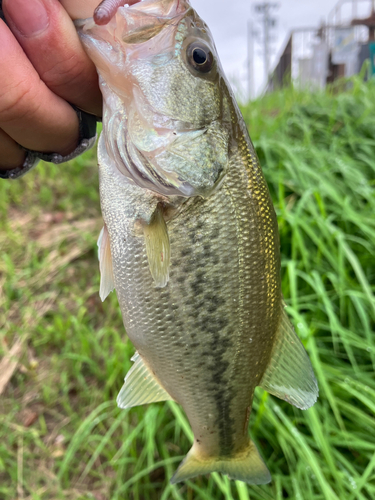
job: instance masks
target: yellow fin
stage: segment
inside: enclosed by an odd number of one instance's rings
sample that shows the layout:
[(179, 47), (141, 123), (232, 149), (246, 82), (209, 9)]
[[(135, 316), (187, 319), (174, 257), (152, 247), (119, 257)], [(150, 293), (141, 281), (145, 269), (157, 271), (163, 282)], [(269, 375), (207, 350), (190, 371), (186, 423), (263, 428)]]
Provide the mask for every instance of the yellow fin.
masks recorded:
[(280, 325), (273, 348), (271, 359), (259, 386), (271, 394), (290, 403), (300, 409), (304, 410), (310, 408), (317, 400), (319, 392), (317, 383), (310, 360), (303, 345), (297, 336), (291, 323), (283, 308)]
[(144, 362), (141, 356), (136, 352), (132, 359), (134, 364), (126, 375), (124, 384), (117, 398), (117, 403), (119, 407), (123, 409), (145, 404), (169, 400), (172, 400), (171, 396), (169, 395), (156, 379)]
[(111, 252), (110, 247), (110, 243), (108, 230), (106, 225), (104, 225), (100, 233), (97, 243), (98, 247), (98, 251), (99, 265), (101, 277), (100, 282), (100, 288), (99, 295), (103, 303), (106, 298), (114, 289), (114, 284), (113, 269)]
[(165, 287), (169, 280), (170, 254), (170, 247), (168, 231), (162, 212), (161, 207), (158, 206), (153, 215), (149, 224), (144, 227), (144, 233), (147, 253), (150, 271), (155, 283), (156, 287), (161, 288)]
[(203, 460), (199, 458), (197, 451), (197, 446), (195, 443), (175, 473), (171, 480), (172, 484), (187, 480), (198, 475), (218, 472), (228, 475), (231, 479), (243, 481), (249, 484), (268, 484), (271, 480), (271, 475), (260, 455), (255, 444), (249, 439), (249, 444), (246, 450), (232, 457), (214, 458)]

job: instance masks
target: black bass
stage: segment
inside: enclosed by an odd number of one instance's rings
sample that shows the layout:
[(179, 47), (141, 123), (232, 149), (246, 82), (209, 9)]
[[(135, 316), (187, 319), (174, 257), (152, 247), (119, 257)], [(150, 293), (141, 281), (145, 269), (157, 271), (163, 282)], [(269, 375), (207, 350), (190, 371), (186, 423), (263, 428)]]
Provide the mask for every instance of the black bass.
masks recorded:
[(317, 399), (318, 388), (309, 359), (284, 310), (280, 281), (279, 237), (276, 217), (267, 186), (244, 122), (224, 74), (209, 29), (186, 0), (146, 0), (129, 7), (120, 7), (107, 25), (99, 26), (91, 19), (80, 22), (79, 33), (90, 56), (98, 68), (104, 100), (103, 130), (98, 147), (101, 205), (105, 225), (99, 241), (102, 301), (115, 287), (120, 305), (127, 334), (137, 349), (133, 366), (118, 397), (118, 406), (125, 408), (158, 401), (173, 400), (183, 406), (194, 432), (194, 445), (171, 480), (177, 482), (202, 474), (218, 471), (234, 479), (257, 484), (270, 482), (270, 474), (247, 430), (256, 386), (302, 409), (311, 407)]

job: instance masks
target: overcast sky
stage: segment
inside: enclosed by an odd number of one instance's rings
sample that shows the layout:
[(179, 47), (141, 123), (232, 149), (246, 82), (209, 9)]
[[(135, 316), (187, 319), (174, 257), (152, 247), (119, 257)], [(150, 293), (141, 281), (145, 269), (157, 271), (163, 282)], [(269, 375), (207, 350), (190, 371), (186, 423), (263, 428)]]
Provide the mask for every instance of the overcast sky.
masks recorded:
[[(222, 64), (227, 75), (231, 79), (241, 80), (246, 89), (247, 29), (247, 23), (249, 19), (256, 20), (253, 9), (253, 5), (263, 0), (191, 0), (192, 5), (198, 13), (208, 24), (213, 34)], [(277, 38), (275, 45), (276, 52), (280, 52), (288, 34), (292, 28), (318, 26), (323, 19), (327, 22), (328, 16), (339, 0), (271, 0), (280, 4), (280, 8), (274, 11), (278, 19)], [(263, 69), (260, 55), (257, 54), (255, 64), (256, 86), (260, 89), (263, 79)], [(368, 10), (371, 6), (370, 2), (361, 3), (362, 7)], [(350, 13), (344, 11), (343, 15)]]

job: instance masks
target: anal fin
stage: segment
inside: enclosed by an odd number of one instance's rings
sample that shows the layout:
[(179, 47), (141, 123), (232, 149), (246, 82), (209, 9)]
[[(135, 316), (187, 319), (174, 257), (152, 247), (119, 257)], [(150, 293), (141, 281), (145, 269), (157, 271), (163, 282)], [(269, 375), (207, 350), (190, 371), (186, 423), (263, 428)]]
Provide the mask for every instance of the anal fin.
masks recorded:
[(291, 323), (283, 307), (280, 325), (273, 348), (270, 362), (259, 385), (265, 390), (271, 394), (290, 403), (298, 408), (305, 410), (314, 405), (317, 400), (319, 391), (317, 383), (310, 360), (304, 347), (297, 336)]
[(171, 400), (173, 399), (165, 390), (156, 379), (144, 362), (144, 361), (137, 351), (132, 358), (134, 364), (125, 377), (125, 382), (117, 398), (117, 403), (120, 408), (130, 408), (135, 406), (164, 401)]
[(169, 280), (170, 254), (170, 245), (168, 233), (168, 229), (164, 220), (161, 207), (159, 205), (155, 211), (149, 224), (144, 226), (144, 232), (146, 248), (150, 271), (155, 283), (155, 287), (162, 288), (166, 286)]
[(108, 230), (106, 225), (104, 225), (101, 231), (97, 242), (98, 248), (98, 253), (100, 273), (101, 277), (100, 282), (100, 288), (99, 295), (103, 303), (106, 298), (114, 289), (114, 284), (113, 269), (111, 252), (110, 247), (110, 242)]
[(271, 480), (271, 476), (267, 467), (261, 457), (255, 444), (250, 439), (248, 446), (243, 452), (236, 455), (227, 457), (215, 457), (202, 459), (199, 455), (196, 443), (195, 443), (171, 479), (172, 484), (187, 480), (198, 475), (218, 472), (228, 475), (231, 479), (243, 481), (249, 484), (268, 484)]

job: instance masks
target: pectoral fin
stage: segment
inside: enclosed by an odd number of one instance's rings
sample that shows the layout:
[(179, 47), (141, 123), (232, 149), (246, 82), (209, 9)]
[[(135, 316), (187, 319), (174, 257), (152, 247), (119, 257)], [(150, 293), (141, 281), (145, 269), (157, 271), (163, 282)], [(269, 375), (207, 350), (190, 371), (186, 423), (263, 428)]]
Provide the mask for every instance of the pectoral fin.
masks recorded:
[(277, 333), (270, 362), (260, 384), (262, 388), (271, 394), (301, 409), (308, 409), (316, 402), (319, 392), (317, 383), (310, 360), (289, 319), (284, 309), (283, 310), (279, 329)]
[(134, 364), (125, 377), (125, 382), (117, 398), (117, 403), (119, 407), (124, 409), (146, 404), (163, 401), (172, 400), (171, 396), (169, 395), (156, 379), (144, 362), (141, 356), (136, 352), (132, 359)]
[(165, 287), (169, 280), (170, 254), (170, 246), (168, 233), (168, 229), (164, 220), (161, 208), (158, 206), (155, 211), (149, 224), (144, 226), (144, 233), (147, 253), (150, 271), (155, 283), (156, 287), (161, 288)]
[(101, 277), (100, 284), (100, 288), (99, 295), (103, 303), (106, 298), (114, 289), (114, 283), (113, 272), (112, 259), (110, 247), (110, 243), (108, 230), (106, 225), (104, 225), (101, 231), (97, 242), (98, 248), (98, 254), (100, 271)]

